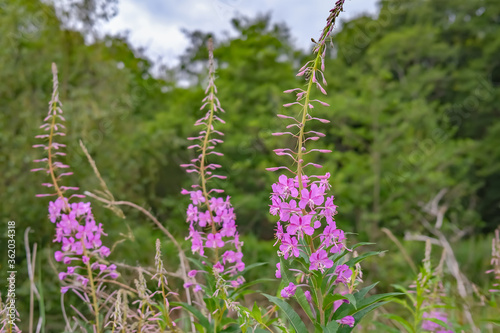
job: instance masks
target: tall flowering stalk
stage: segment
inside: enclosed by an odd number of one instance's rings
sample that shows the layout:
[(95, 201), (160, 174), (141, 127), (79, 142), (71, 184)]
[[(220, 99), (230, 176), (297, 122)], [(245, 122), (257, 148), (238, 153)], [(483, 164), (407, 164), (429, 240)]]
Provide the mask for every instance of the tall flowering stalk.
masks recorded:
[[(212, 261), (212, 271), (217, 277), (226, 275), (233, 276), (244, 270), (245, 266), (242, 260), (243, 255), (241, 249), (242, 243), (239, 239), (235, 218), (234, 210), (231, 205), (229, 195), (225, 198), (215, 195), (220, 195), (225, 191), (215, 188), (209, 189), (208, 182), (214, 178), (223, 179), (227, 177), (213, 173), (222, 166), (208, 161), (210, 155), (222, 156), (223, 154), (214, 150), (217, 145), (223, 142), (222, 137), (223, 133), (215, 129), (214, 125), (216, 122), (225, 123), (218, 115), (224, 111), (216, 95), (217, 91), (215, 83), (215, 65), (213, 55), (213, 43), (211, 39), (208, 44), (209, 54), (209, 72), (208, 85), (205, 91), (206, 96), (202, 101), (201, 110), (206, 110), (205, 115), (196, 121), (195, 126), (202, 127), (197, 137), (189, 137), (188, 140), (197, 142), (187, 148), (196, 151), (197, 157), (188, 164), (180, 165), (186, 168), (188, 173), (195, 173), (199, 175), (199, 184), (192, 185), (192, 191), (183, 189), (182, 193), (190, 196), (191, 203), (187, 210), (187, 223), (189, 223), (189, 235), (187, 239), (191, 239), (192, 251), (205, 258), (205, 249), (212, 249), (211, 257)], [(243, 279), (239, 278), (230, 282), (235, 287), (241, 283)], [(196, 285), (194, 290), (201, 290), (200, 286)], [(192, 271), (190, 275), (195, 276), (196, 272)]]
[(66, 156), (60, 149), (66, 146), (56, 142), (56, 137), (65, 136), (63, 122), (65, 121), (59, 100), (57, 70), (56, 65), (52, 63), (53, 83), (53, 91), (48, 113), (44, 124), (40, 127), (45, 133), (35, 137), (47, 141), (43, 143), (34, 145), (33, 148), (43, 148), (48, 157), (33, 162), (45, 164), (43, 167), (37, 168), (31, 171), (44, 171), (50, 178), (51, 182), (41, 184), (48, 188), (50, 193), (37, 194), (41, 197), (50, 196), (56, 198), (48, 204), (49, 220), (56, 225), (54, 242), (61, 244), (61, 249), (55, 252), (55, 261), (62, 262), (68, 267), (59, 273), (59, 280), (69, 283), (61, 288), (62, 294), (71, 289), (88, 305), (95, 316), (95, 326), (98, 333), (101, 329), (99, 319), (99, 292), (102, 281), (109, 277), (114, 279), (118, 277), (115, 264), (107, 264), (104, 258), (110, 255), (110, 249), (102, 244), (101, 236), (105, 235), (102, 223), (97, 224), (92, 213), (90, 202), (76, 202), (70, 203), (71, 199), (85, 197), (77, 193), (67, 197), (65, 192), (80, 190), (76, 187), (60, 185), (61, 178), (72, 174), (72, 172), (64, 171), (70, 167), (56, 159), (60, 156)]
[(426, 240), (425, 254), (420, 271), (413, 284), (409, 286), (412, 289), (408, 289), (400, 285), (395, 285), (395, 288), (401, 291), (407, 297), (404, 299), (394, 298), (393, 301), (401, 305), (411, 313), (410, 317), (406, 319), (396, 314), (389, 314), (383, 315), (404, 327), (407, 332), (412, 333), (427, 332), (450, 333), (454, 332), (451, 328), (452, 324), (445, 309), (449, 309), (453, 307), (448, 305), (450, 302), (446, 300), (446, 294), (441, 280), (444, 255), (441, 257), (441, 261), (435, 270), (431, 264), (431, 252), (432, 248), (430, 240)]
[[(286, 299), (295, 296), (305, 312), (317, 329), (332, 328), (342, 326), (352, 328), (361, 315), (353, 316), (355, 309), (348, 309), (347, 304), (356, 302), (353, 295), (356, 283), (361, 274), (356, 265), (364, 256), (344, 262), (342, 258), (349, 251), (345, 245), (345, 236), (343, 231), (337, 227), (334, 218), (337, 211), (333, 196), (327, 194), (331, 187), (329, 183), (330, 173), (322, 175), (309, 175), (305, 172), (311, 167), (322, 168), (320, 164), (304, 162), (305, 156), (313, 152), (330, 153), (330, 149), (309, 149), (309, 143), (325, 136), (325, 134), (309, 129), (314, 122), (329, 123), (327, 119), (313, 117), (313, 110), (317, 105), (329, 106), (326, 102), (311, 98), (314, 86), (322, 93), (326, 95), (325, 63), (326, 45), (332, 33), (337, 16), (343, 11), (344, 0), (338, 0), (328, 16), (327, 23), (313, 49), (316, 58), (307, 62), (296, 75), (305, 78), (306, 87), (287, 90), (284, 93), (294, 93), (296, 98), (294, 102), (285, 104), (284, 107), (296, 107), (300, 110), (298, 117), (280, 114), (279, 118), (291, 120), (290, 124), (286, 127), (289, 131), (274, 133), (275, 136), (289, 135), (296, 139), (296, 149), (283, 148), (274, 150), (278, 156), (288, 156), (293, 160), (294, 169), (284, 166), (268, 168), (269, 171), (288, 170), (293, 176), (281, 174), (278, 180), (272, 187), (270, 213), (278, 217), (276, 236), (281, 259), (277, 266), (276, 277), (283, 279), (283, 288), (279, 294)], [(298, 332), (306, 329), (303, 323), (291, 323)], [(278, 305), (285, 303), (273, 297), (267, 297)]]

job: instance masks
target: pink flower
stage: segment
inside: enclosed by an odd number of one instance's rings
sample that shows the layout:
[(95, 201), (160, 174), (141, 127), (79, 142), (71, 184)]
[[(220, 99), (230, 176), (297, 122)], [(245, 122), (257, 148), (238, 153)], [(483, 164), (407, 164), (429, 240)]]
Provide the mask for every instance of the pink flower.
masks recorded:
[(190, 235), (188, 238), (192, 238), (192, 244), (191, 249), (193, 253), (198, 252), (202, 257), (204, 254), (204, 245), (203, 240), (199, 232), (194, 230), (191, 230)]
[(197, 205), (200, 203), (206, 202), (205, 201), (205, 197), (203, 196), (203, 192), (200, 190), (196, 191), (191, 191), (190, 194), (191, 199), (193, 203), (193, 204)]
[(102, 246), (100, 249), (100, 254), (104, 257), (105, 257), (109, 256), (111, 252), (110, 253), (110, 249), (105, 246)]
[(310, 259), (310, 265), (309, 269), (312, 270), (319, 270), (323, 273), (325, 268), (327, 269), (333, 267), (333, 261), (329, 259), (326, 250), (322, 249), (319, 250), (311, 254)]
[(293, 235), (297, 234), (299, 237), (303, 236), (303, 232), (304, 233), (308, 235), (312, 235), (314, 233), (314, 229), (311, 225), (311, 220), (312, 216), (310, 215), (301, 216), (299, 215), (293, 215), (290, 219), (290, 223), (287, 228), (287, 233), (291, 235)]
[(337, 210), (337, 206), (333, 204), (334, 197), (332, 196), (327, 198), (323, 210), (321, 210), (320, 215), (324, 216), (329, 224), (333, 222), (333, 216), (337, 213), (336, 208)]
[(278, 241), (281, 241), (285, 233), (283, 232), (283, 228), (280, 223), (279, 221), (277, 224), (276, 232), (275, 237), (276, 235), (277, 240), (273, 246), (275, 246)]
[(189, 206), (187, 212), (187, 221), (190, 222), (196, 222), (198, 219), (198, 208), (192, 204), (189, 204)]
[(213, 267), (214, 271), (218, 273), (222, 273), (224, 270), (224, 266), (219, 262), (217, 262)]
[(222, 255), (224, 264), (226, 264), (226, 262), (233, 263), (241, 260), (243, 256), (244, 255), (240, 252), (235, 252), (231, 250), (227, 251)]
[(63, 252), (59, 251), (56, 251), (54, 254), (55, 260), (58, 261), (58, 262), (63, 260), (64, 256)]
[(211, 218), (210, 211), (206, 210), (208, 211), (202, 212), (204, 213), (200, 212), (198, 218), (198, 225), (201, 227), (206, 227), (208, 223), (209, 225), (211, 222)]
[(276, 278), (279, 278), (277, 279), (281, 278), (281, 274), (280, 263), (277, 263), (276, 265), (277, 271), (276, 269), (275, 274)]
[(286, 202), (282, 202), (279, 207), (280, 209), (280, 220), (284, 222), (287, 222), (290, 218), (291, 213), (293, 212), (297, 212), (297, 204), (295, 200), (290, 200), (289, 204)]
[(312, 184), (310, 190), (306, 189), (303, 189), (301, 193), (302, 195), (301, 199), (299, 203), (299, 207), (304, 210), (306, 206), (309, 205), (309, 207), (313, 210), (315, 205), (321, 205), (324, 201), (324, 189), (322, 188), (318, 188), (317, 184)]
[(290, 195), (293, 197), (297, 197), (298, 193), (293, 180), (288, 178), (284, 175), (280, 175), (277, 183), (273, 185), (273, 192), (278, 195), (284, 199), (287, 199)]
[(220, 233), (213, 234), (211, 233), (207, 235), (206, 247), (211, 248), (215, 248), (219, 247), (219, 248), (224, 246), (224, 241), (222, 241), (222, 237)]
[(296, 237), (290, 237), (290, 235), (286, 234), (284, 234), (284, 236), (282, 240), (282, 244), (280, 246), (280, 250), (285, 260), (291, 255), (296, 256), (294, 257), (299, 257), (298, 241)]
[(290, 281), (289, 286), (285, 287), (281, 292), (281, 296), (284, 298), (288, 298), (294, 295), (297, 287), (291, 282)]
[(335, 273), (337, 276), (335, 283), (348, 283), (352, 274), (352, 272), (348, 266), (344, 264), (340, 265), (335, 268)]
[[(320, 236), (320, 239), (323, 247), (327, 248), (333, 245), (338, 245), (336, 244), (342, 243), (343, 240), (345, 240), (344, 232), (341, 230), (336, 228), (335, 222), (332, 223), (327, 225)], [(334, 253), (336, 252), (330, 251)]]
[(223, 227), (220, 231), (220, 234), (225, 237), (233, 237), (237, 232), (236, 224), (234, 220), (232, 220), (223, 223)]
[(342, 325), (347, 325), (351, 327), (354, 327), (355, 321), (353, 317), (351, 316), (347, 316), (339, 320), (337, 320), (338, 323)]
[(72, 211), (75, 212), (76, 216), (77, 217), (89, 214), (91, 214), (90, 202), (86, 203), (80, 202), (76, 203), (72, 203), (71, 206)]
[(272, 203), (270, 206), (270, 210), (269, 210), (271, 215), (275, 215), (279, 214), (282, 203), (281, 199), (277, 196), (274, 195), (271, 197)]

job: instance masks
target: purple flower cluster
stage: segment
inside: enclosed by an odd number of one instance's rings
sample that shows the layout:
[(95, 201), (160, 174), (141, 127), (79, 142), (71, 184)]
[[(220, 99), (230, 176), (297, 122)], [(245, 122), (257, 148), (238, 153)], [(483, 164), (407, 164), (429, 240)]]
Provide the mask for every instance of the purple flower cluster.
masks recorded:
[[(203, 100), (202, 110), (207, 108), (205, 115), (194, 124), (203, 127), (198, 136), (188, 138), (188, 140), (200, 142), (187, 148), (197, 150), (197, 157), (188, 164), (180, 165), (186, 168), (188, 173), (197, 173), (200, 178), (200, 184), (192, 185), (192, 191), (183, 189), (181, 193), (190, 196), (191, 203), (187, 210), (187, 221), (189, 225), (189, 236), (185, 239), (190, 239), (193, 252), (205, 257), (205, 249), (209, 248), (213, 250), (215, 262), (213, 268), (214, 273), (222, 275), (226, 274), (233, 276), (244, 269), (245, 265), (242, 260), (243, 255), (241, 249), (243, 244), (240, 240), (235, 221), (236, 217), (228, 196), (225, 198), (213, 196), (211, 194), (223, 194), (223, 189), (207, 189), (207, 182), (212, 179), (225, 179), (225, 176), (214, 174), (214, 170), (221, 168), (219, 164), (207, 163), (207, 156), (212, 155), (222, 156), (222, 153), (214, 151), (215, 146), (223, 142), (220, 138), (212, 138), (212, 134), (223, 136), (221, 132), (214, 129), (214, 121), (225, 122), (217, 116), (217, 112), (224, 112), (216, 95), (217, 89), (215, 85), (215, 68), (213, 56), (213, 45), (210, 39), (209, 44), (209, 82), (205, 92), (206, 96)], [(230, 283), (235, 287), (242, 283), (242, 277)], [(223, 254), (219, 256), (220, 248), (225, 248)], [(231, 245), (229, 250), (226, 246)]]
[[(312, 177), (303, 176), (302, 182), (304, 186), (299, 195), (299, 184), (297, 178), (289, 178), (284, 175), (280, 176), (278, 182), (272, 185), (273, 192), (271, 198), (270, 213), (279, 217), (276, 231), (277, 243), (280, 243), (278, 254), (286, 259), (293, 257), (299, 257), (302, 251), (309, 259), (309, 271), (318, 270), (322, 272), (333, 267), (333, 262), (328, 255), (341, 252), (345, 247), (343, 243), (345, 239), (344, 232), (336, 227), (334, 216), (337, 212), (337, 207), (333, 202), (334, 196), (327, 196), (327, 181), (330, 176), (328, 172), (325, 176), (313, 176), (318, 180), (312, 181)], [(344, 283), (348, 281), (351, 272), (347, 266), (341, 265), (336, 267), (335, 272), (338, 276), (337, 281)], [(310, 248), (302, 245), (300, 240), (307, 236), (320, 240), (317, 248), (312, 253)]]
[[(59, 273), (59, 280), (65, 280), (69, 277), (73, 278), (72, 288), (87, 287), (90, 278), (89, 270), (98, 270), (97, 276), (103, 278), (108, 276), (112, 278), (118, 277), (115, 265), (104, 264), (102, 259), (110, 255), (110, 249), (102, 245), (101, 236), (105, 235), (101, 223), (97, 224), (94, 219), (90, 204), (82, 202), (74, 203), (68, 201), (73, 197), (81, 198), (85, 196), (78, 194), (73, 194), (69, 199), (65, 197), (65, 191), (70, 190), (78, 190), (78, 187), (59, 186), (60, 178), (71, 174), (71, 172), (58, 172), (59, 169), (69, 169), (68, 165), (55, 160), (59, 156), (66, 155), (58, 150), (66, 145), (54, 142), (55, 136), (65, 136), (63, 123), (64, 119), (58, 95), (57, 67), (52, 63), (53, 83), (53, 92), (49, 107), (49, 111), (44, 124), (40, 127), (47, 133), (35, 137), (49, 141), (47, 143), (34, 145), (35, 148), (43, 148), (47, 153), (47, 157), (34, 162), (39, 163), (45, 163), (45, 167), (37, 168), (31, 171), (45, 171), (51, 178), (52, 183), (42, 183), (49, 188), (53, 188), (54, 192), (47, 194), (40, 194), (36, 196), (57, 196), (56, 200), (49, 202), (48, 208), (50, 221), (56, 224), (55, 237), (54, 242), (61, 243), (61, 250), (55, 252), (55, 260), (68, 265), (66, 271)], [(80, 274), (80, 270), (84, 268), (88, 269), (85, 274)], [(65, 293), (70, 287), (62, 287), (61, 292)]]
[(191, 239), (191, 251), (205, 257), (205, 248), (216, 249), (223, 248), (230, 244), (232, 249), (225, 250), (221, 257), (222, 262), (218, 262), (214, 265), (214, 269), (220, 274), (228, 274), (232, 276), (243, 270), (246, 267), (242, 260), (243, 255), (240, 248), (243, 244), (239, 239), (239, 235), (236, 228), (234, 209), (231, 205), (229, 196), (225, 200), (219, 197), (211, 197), (207, 206), (203, 196), (200, 197), (201, 191), (191, 191), (183, 190), (182, 193), (190, 195), (192, 203), (189, 206), (187, 212), (187, 221), (189, 224), (189, 235), (186, 239)]
[[(102, 279), (109, 277), (117, 279), (118, 275), (115, 264), (107, 265), (100, 260), (110, 255), (110, 249), (102, 244), (101, 235), (106, 235), (103, 230), (102, 223), (97, 224), (94, 219), (91, 209), (90, 203), (73, 203), (69, 204), (66, 198), (59, 198), (55, 201), (49, 203), (49, 217), (51, 222), (56, 224), (56, 233), (54, 241), (61, 244), (61, 251), (56, 251), (54, 256), (57, 261), (62, 262), (68, 266), (66, 271), (59, 273), (59, 280), (65, 280), (69, 277), (74, 278), (74, 282), (81, 286), (86, 287), (89, 281), (87, 273), (80, 274), (80, 270), (85, 269), (85, 266), (90, 265), (91, 269), (97, 271), (96, 275)], [(70, 287), (62, 287), (61, 292), (65, 293)]]

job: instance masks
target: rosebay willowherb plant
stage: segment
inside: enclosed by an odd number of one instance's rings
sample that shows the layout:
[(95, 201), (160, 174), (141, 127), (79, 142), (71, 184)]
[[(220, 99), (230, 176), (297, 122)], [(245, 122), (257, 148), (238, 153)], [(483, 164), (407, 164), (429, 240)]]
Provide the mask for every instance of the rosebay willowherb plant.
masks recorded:
[[(203, 126), (198, 136), (188, 138), (188, 140), (199, 142), (187, 147), (195, 150), (197, 155), (189, 164), (180, 165), (186, 168), (188, 173), (195, 173), (199, 175), (199, 184), (194, 184), (191, 191), (183, 190), (182, 193), (190, 196), (191, 203), (187, 210), (187, 223), (189, 223), (189, 236), (192, 246), (192, 251), (205, 258), (205, 249), (211, 249), (212, 272), (216, 276), (234, 276), (245, 268), (242, 258), (241, 246), (244, 245), (240, 242), (235, 219), (234, 210), (231, 205), (229, 195), (225, 198), (214, 196), (214, 194), (222, 194), (223, 190), (214, 188), (209, 189), (208, 183), (212, 178), (224, 179), (227, 177), (213, 173), (222, 165), (207, 162), (210, 155), (220, 156), (224, 154), (214, 151), (215, 146), (224, 142), (220, 138), (224, 134), (213, 127), (216, 122), (225, 123), (217, 114), (224, 111), (216, 95), (217, 89), (215, 85), (215, 65), (213, 55), (213, 43), (211, 39), (208, 46), (209, 52), (209, 78), (201, 110), (207, 110), (204, 116), (196, 121), (195, 126)], [(243, 281), (239, 278), (230, 280), (232, 287), (237, 287)], [(196, 289), (201, 288), (197, 284)], [(196, 271), (190, 274), (195, 275)]]
[[(410, 311), (411, 315), (408, 320), (396, 314), (385, 314), (384, 316), (396, 322), (408, 333), (430, 332), (449, 333), (453, 333), (452, 327), (452, 323), (448, 318), (447, 310), (451, 309), (453, 306), (445, 305), (450, 303), (446, 296), (442, 282), (442, 272), (443, 260), (435, 270), (431, 264), (431, 243), (427, 240), (425, 254), (420, 271), (413, 285), (408, 289), (398, 284), (394, 287), (406, 295), (406, 299), (393, 299), (393, 301), (399, 304), (404, 308)], [(386, 331), (395, 331), (392, 327), (385, 326)]]
[[(191, 259), (198, 268), (187, 273), (195, 282), (183, 284), (185, 288), (193, 287), (194, 292), (203, 293), (204, 304), (198, 304), (201, 308), (201, 312), (185, 303), (176, 303), (192, 313), (198, 320), (197, 327), (198, 331), (217, 332), (231, 328), (244, 330), (252, 325), (258, 325), (266, 326), (261, 317), (251, 320), (252, 314), (249, 310), (236, 301), (250, 284), (245, 283), (242, 274), (255, 265), (246, 268), (242, 260), (243, 254), (241, 248), (243, 244), (240, 240), (235, 221), (236, 217), (228, 196), (224, 198), (216, 195), (221, 195), (223, 190), (209, 187), (209, 181), (213, 179), (225, 179), (226, 177), (213, 173), (222, 166), (208, 162), (209, 157), (223, 154), (214, 150), (217, 145), (222, 143), (223, 133), (215, 129), (215, 122), (225, 123), (218, 115), (224, 111), (216, 95), (217, 91), (215, 84), (215, 64), (213, 54), (213, 42), (210, 38), (208, 43), (209, 57), (209, 73), (208, 82), (201, 110), (207, 110), (204, 115), (194, 125), (203, 127), (198, 136), (188, 138), (188, 140), (197, 142), (187, 148), (195, 150), (196, 158), (192, 159), (191, 163), (180, 165), (186, 168), (188, 173), (193, 173), (199, 175), (199, 183), (193, 185), (190, 191), (183, 189), (182, 193), (190, 196), (191, 203), (187, 210), (187, 222), (189, 226), (189, 234), (187, 238), (191, 241), (191, 251), (202, 257), (202, 260)], [(236, 313), (237, 319), (231, 319), (231, 312)], [(260, 281), (251, 281), (255, 283)]]
[[(347, 254), (353, 251), (344, 244), (346, 239), (343, 231), (337, 227), (334, 217), (337, 211), (333, 196), (328, 195), (330, 174), (318, 175), (308, 175), (306, 171), (311, 167), (322, 168), (317, 163), (304, 163), (305, 156), (313, 152), (330, 153), (328, 149), (308, 149), (309, 142), (317, 140), (325, 134), (310, 129), (314, 122), (329, 123), (329, 120), (314, 117), (312, 111), (314, 107), (319, 105), (328, 107), (328, 103), (312, 98), (313, 86), (326, 95), (326, 81), (324, 73), (327, 41), (331, 38), (336, 19), (343, 9), (344, 0), (339, 0), (330, 12), (327, 23), (313, 49), (316, 58), (307, 62), (299, 71), (297, 75), (305, 78), (306, 87), (287, 90), (284, 93), (295, 93), (296, 101), (283, 105), (287, 107), (298, 107), (299, 117), (279, 114), (279, 118), (292, 120), (287, 127), (291, 131), (274, 133), (275, 136), (290, 135), (296, 140), (296, 149), (276, 149), (275, 153), (280, 156), (288, 156), (293, 160), (294, 169), (284, 166), (267, 168), (271, 171), (285, 170), (291, 173), (290, 177), (282, 173), (277, 181), (272, 187), (270, 213), (278, 217), (276, 232), (280, 261), (277, 265), (276, 277), (282, 279), (281, 297), (285, 299), (295, 298), (317, 332), (350, 331), (366, 313), (383, 304), (383, 300), (391, 294), (387, 294), (363, 298), (373, 285), (357, 291), (356, 287), (360, 279), (361, 272), (358, 263), (366, 257), (378, 253), (372, 252), (347, 260)], [(307, 326), (287, 302), (279, 298), (267, 295), (268, 299), (280, 307), (285, 313), (296, 332), (307, 332)]]
[(33, 148), (43, 148), (47, 157), (34, 161), (44, 165), (31, 171), (44, 171), (50, 178), (50, 182), (41, 184), (49, 189), (48, 193), (38, 194), (39, 198), (48, 196), (55, 198), (48, 203), (49, 220), (56, 225), (54, 242), (60, 244), (62, 248), (54, 253), (55, 261), (62, 262), (66, 267), (59, 274), (59, 279), (65, 283), (61, 288), (62, 294), (71, 290), (83, 300), (94, 319), (87, 319), (82, 313), (75, 309), (80, 317), (97, 332), (102, 332), (102, 309), (106, 299), (111, 298), (103, 289), (104, 281), (108, 278), (114, 279), (118, 277), (115, 265), (108, 263), (103, 259), (110, 255), (110, 249), (103, 245), (101, 238), (104, 234), (102, 223), (96, 223), (91, 208), (90, 202), (69, 202), (75, 198), (81, 198), (85, 196), (78, 194), (67, 195), (67, 191), (78, 191), (77, 187), (64, 186), (60, 184), (61, 178), (73, 174), (65, 170), (70, 167), (57, 160), (57, 156), (66, 156), (60, 149), (66, 145), (55, 142), (56, 138), (65, 136), (63, 122), (65, 121), (59, 100), (57, 70), (56, 65), (52, 63), (53, 83), (53, 91), (48, 113), (41, 128), (45, 133), (35, 137), (46, 141), (44, 143), (34, 145)]

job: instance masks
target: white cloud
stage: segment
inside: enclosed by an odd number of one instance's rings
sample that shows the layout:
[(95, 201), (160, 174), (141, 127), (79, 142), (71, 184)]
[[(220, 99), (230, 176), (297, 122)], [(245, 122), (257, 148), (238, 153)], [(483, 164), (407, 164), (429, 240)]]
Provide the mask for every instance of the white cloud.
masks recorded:
[[(311, 37), (316, 38), (320, 33), (328, 13), (335, 1), (330, 0), (194, 0), (174, 1), (170, 0), (120, 0), (119, 5), (119, 14), (103, 27), (105, 32), (117, 33), (128, 30), (130, 41), (135, 47), (146, 47), (146, 53), (151, 59), (155, 60), (161, 57), (170, 64), (177, 63), (176, 59), (188, 45), (188, 41), (180, 30), (184, 28), (190, 30), (200, 30), (219, 34), (232, 31), (230, 21), (237, 14), (253, 17), (258, 13), (272, 12), (273, 22), (285, 22), (290, 28), (297, 46), (304, 48), (309, 47)], [(347, 19), (363, 13), (375, 14), (376, 8), (376, 0), (351, 0), (345, 2), (342, 18)]]

